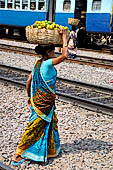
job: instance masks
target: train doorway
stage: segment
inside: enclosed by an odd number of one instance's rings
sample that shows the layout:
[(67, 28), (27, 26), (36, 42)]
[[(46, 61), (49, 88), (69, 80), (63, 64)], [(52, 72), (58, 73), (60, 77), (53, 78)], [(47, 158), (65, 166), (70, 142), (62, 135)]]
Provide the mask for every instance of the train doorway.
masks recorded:
[(83, 27), (85, 27), (86, 23), (86, 19), (87, 5), (87, 0), (76, 0), (75, 5), (74, 17), (75, 19), (79, 19), (80, 21), (80, 25)]
[(55, 20), (55, 12), (56, 4), (56, 0), (47, 0), (47, 9), (46, 20), (54, 22)]
[(86, 27), (86, 20), (87, 6), (87, 0), (76, 0), (75, 3), (75, 5), (74, 18), (80, 20), (79, 25), (78, 23), (77, 28), (74, 29), (80, 28), (79, 29), (78, 36), (78, 47), (82, 47), (86, 46), (87, 42), (87, 38)]

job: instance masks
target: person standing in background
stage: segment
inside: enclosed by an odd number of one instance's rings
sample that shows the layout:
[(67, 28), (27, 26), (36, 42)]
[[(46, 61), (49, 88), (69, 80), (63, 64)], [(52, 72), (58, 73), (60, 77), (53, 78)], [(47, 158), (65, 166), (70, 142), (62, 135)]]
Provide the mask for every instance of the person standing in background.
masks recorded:
[(68, 43), (68, 49), (69, 57), (73, 59), (76, 57), (77, 51), (77, 34), (79, 30), (80, 29), (76, 29), (76, 31), (72, 30), (70, 33)]

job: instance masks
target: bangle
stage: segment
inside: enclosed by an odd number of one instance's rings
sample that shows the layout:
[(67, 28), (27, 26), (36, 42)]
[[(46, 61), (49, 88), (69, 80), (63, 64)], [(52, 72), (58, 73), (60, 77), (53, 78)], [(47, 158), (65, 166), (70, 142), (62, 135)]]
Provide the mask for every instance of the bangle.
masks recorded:
[(30, 97), (26, 97), (29, 99), (30, 99)]

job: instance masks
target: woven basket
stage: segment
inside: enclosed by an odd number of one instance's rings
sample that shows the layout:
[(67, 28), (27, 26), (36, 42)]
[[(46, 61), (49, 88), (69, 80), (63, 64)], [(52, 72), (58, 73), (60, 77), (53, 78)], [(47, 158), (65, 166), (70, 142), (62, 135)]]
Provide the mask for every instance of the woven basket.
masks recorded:
[(80, 20), (79, 19), (69, 18), (68, 19), (68, 24), (73, 26), (77, 26), (79, 24)]
[[(56, 45), (60, 44), (58, 45), (62, 44), (62, 37), (57, 30), (50, 30), (42, 29), (34, 28), (26, 27), (26, 36), (27, 40), (31, 43), (38, 44), (58, 44)], [(67, 31), (67, 36), (69, 36), (69, 31)]]

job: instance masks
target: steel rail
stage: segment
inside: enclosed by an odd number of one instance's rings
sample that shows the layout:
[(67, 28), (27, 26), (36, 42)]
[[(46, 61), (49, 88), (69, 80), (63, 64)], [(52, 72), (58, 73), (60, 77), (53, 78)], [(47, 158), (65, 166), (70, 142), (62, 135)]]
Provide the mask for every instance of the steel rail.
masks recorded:
[(23, 47), (16, 46), (4, 44), (0, 44), (0, 51), (3, 51), (12, 53), (12, 52), (20, 54), (27, 55), (37, 56), (37, 55), (34, 50), (34, 49)]
[[(57, 80), (65, 82), (69, 84), (78, 85), (89, 88), (94, 88), (99, 91), (100, 91), (104, 92), (102, 91), (106, 92), (110, 93), (108, 92), (113, 92), (113, 88), (112, 87), (102, 86), (97, 85), (93, 84), (89, 83), (91, 84), (85, 82), (79, 81), (68, 79), (63, 78), (61, 77), (57, 77)], [(32, 71), (24, 69), (17, 67), (15, 67), (7, 65), (0, 64), (0, 68), (1, 67), (14, 70), (24, 72), (30, 74), (31, 72)]]
[[(91, 110), (94, 110), (108, 115), (113, 116), (113, 106), (112, 106), (108, 104), (103, 104), (99, 102), (91, 101), (93, 100), (86, 99), (76, 96), (74, 96), (63, 93), (56, 92), (56, 96), (57, 95), (62, 99), (66, 100), (67, 101), (71, 101), (75, 102), (83, 107), (83, 105), (86, 109), (87, 108)], [(5, 78), (1, 76), (0, 75), (0, 78), (2, 81), (6, 81), (14, 84), (26, 87), (26, 83), (24, 83), (17, 81), (7, 78)]]
[(0, 161), (0, 170), (14, 170), (8, 166), (7, 166)]
[[(113, 45), (104, 45), (94, 46), (94, 44), (87, 44), (87, 47), (83, 48), (85, 47), (78, 47), (78, 50), (92, 51), (102, 53), (112, 53), (111, 49), (113, 46)], [(10, 36), (12, 35), (8, 36), (10, 35), (6, 35), (2, 36), (1, 34), (0, 38), (2, 38), (4, 40), (8, 40), (9, 42), (9, 40), (13, 41), (11, 40), (15, 41), (16, 39), (17, 42), (21, 42), (28, 43), (29, 45), (29, 43), (25, 37), (24, 38), (19, 36), (19, 35)]]
[[(88, 65), (99, 67), (103, 67), (105, 68), (112, 69), (113, 71), (113, 62), (112, 60), (102, 59), (97, 58), (93, 57), (81, 56), (80, 55), (78, 56), (74, 59), (67, 58), (65, 61), (67, 61), (71, 63), (83, 64)], [(34, 49), (22, 47), (14, 46), (12, 45), (0, 44), (0, 50), (8, 52), (14, 52), (19, 54), (28, 55), (37, 56), (37, 55), (34, 50)], [(57, 55), (61, 55), (61, 53), (57, 52), (54, 53)], [(95, 61), (92, 61), (93, 60)]]
[(109, 47), (107, 48), (96, 49), (92, 48), (78, 48), (78, 50), (91, 52), (106, 53), (112, 55), (113, 53), (110, 49)]
[[(103, 59), (92, 57), (85, 56), (77, 55), (75, 59), (72, 59), (68, 58), (65, 60), (71, 63), (74, 63), (87, 65), (99, 67), (107, 68), (113, 70), (113, 60)], [(59, 55), (62, 53), (56, 52), (55, 53), (55, 54)]]
[[(91, 46), (84, 48), (78, 47), (78, 50), (84, 51), (83, 50), (88, 51), (91, 52), (89, 51), (94, 52), (105, 53), (109, 53), (111, 56), (113, 53), (110, 49), (110, 47), (109, 49), (110, 45), (108, 46), (107, 45), (100, 47), (101, 46), (97, 47)], [(3, 38), (4, 37), (0, 36), (3, 40), (8, 40), (9, 42), (9, 38), (12, 42), (12, 40), (16, 41), (15, 40), (18, 42), (22, 42), (26, 43), (30, 44), (29, 43), (26, 39), (22, 38), (17, 37), (19, 36), (15, 37), (10, 37), (12, 36), (9, 37), (7, 36)]]

